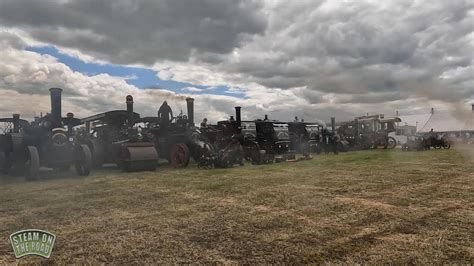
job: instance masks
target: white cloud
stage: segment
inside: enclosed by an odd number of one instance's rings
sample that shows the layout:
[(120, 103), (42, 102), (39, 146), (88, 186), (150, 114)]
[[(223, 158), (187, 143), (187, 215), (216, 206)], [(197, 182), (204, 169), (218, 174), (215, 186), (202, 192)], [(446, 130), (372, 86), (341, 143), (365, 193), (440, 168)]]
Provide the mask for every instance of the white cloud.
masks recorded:
[[(65, 104), (81, 116), (116, 108), (123, 108), (123, 99), (127, 93), (135, 96), (138, 109), (145, 115), (154, 115), (164, 98), (173, 103), (177, 113), (185, 104), (182, 95), (161, 89), (141, 90), (126, 83), (124, 79), (103, 74), (90, 77), (73, 71), (50, 56), (44, 56), (22, 50), (29, 45), (56, 45), (61, 51), (88, 62), (101, 63), (119, 63), (153, 67), (160, 79), (185, 82), (193, 84), (182, 91), (201, 92), (196, 86), (226, 86), (238, 97), (196, 94), (196, 118), (207, 116), (212, 122), (232, 114), (234, 105), (242, 105), (244, 114), (248, 118), (260, 117), (266, 112), (278, 119), (290, 119), (294, 116), (327, 119), (331, 116), (346, 118), (367, 113), (393, 113), (397, 110), (405, 112), (429, 110), (432, 105), (438, 109), (456, 105), (465, 106), (474, 100), (472, 52), (474, 48), (473, 24), (474, 14), (472, 2), (463, 0), (430, 2), (424, 1), (317, 1), (311, 0), (291, 1), (193, 1), (192, 7), (182, 8), (182, 1), (104, 1), (100, 7), (92, 0), (55, 3), (53, 0), (45, 2), (4, 0), (0, 4), (0, 44), (2, 48), (0, 70), (0, 102), (2, 115), (9, 115), (11, 107), (30, 115), (34, 110), (45, 111), (49, 87), (63, 87), (65, 91)], [(18, 103), (25, 99), (41, 102), (37, 105), (11, 104), (16, 98)]]

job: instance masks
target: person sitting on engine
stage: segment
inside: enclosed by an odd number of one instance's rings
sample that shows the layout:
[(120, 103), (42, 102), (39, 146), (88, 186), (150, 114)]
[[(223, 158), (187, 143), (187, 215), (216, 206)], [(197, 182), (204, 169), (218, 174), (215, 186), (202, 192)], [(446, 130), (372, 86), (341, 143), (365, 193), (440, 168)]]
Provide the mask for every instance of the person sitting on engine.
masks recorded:
[(209, 127), (207, 125), (207, 118), (204, 118), (201, 123), (200, 126), (201, 130), (202, 129)]

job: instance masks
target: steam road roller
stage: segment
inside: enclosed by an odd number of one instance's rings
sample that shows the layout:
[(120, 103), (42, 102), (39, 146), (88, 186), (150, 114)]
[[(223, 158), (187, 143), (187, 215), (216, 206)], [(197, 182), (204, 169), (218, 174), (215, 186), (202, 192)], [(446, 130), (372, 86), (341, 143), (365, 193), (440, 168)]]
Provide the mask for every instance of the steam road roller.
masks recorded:
[(87, 145), (91, 149), (92, 155), (92, 159), (94, 166), (101, 167), (102, 165), (111, 163), (119, 166), (125, 171), (153, 171), (157, 168), (158, 162), (158, 155), (153, 142), (144, 142), (138, 127), (135, 127), (135, 122), (140, 118), (139, 114), (133, 111), (133, 97), (129, 94), (126, 98), (127, 110), (115, 110), (102, 113), (82, 119), (81, 122), (85, 124), (85, 129), (80, 135), (80, 142)]
[(6, 118), (0, 119), (0, 122), (5, 125), (3, 134), (0, 134), (0, 169), (3, 174), (10, 173), (23, 174), (28, 179), (37, 179), (39, 167), (46, 167), (61, 170), (68, 170), (72, 164), (74, 165), (78, 174), (82, 176), (86, 176), (90, 173), (91, 163), (91, 153), (88, 147), (77, 143), (73, 135), (73, 127), (79, 124), (80, 120), (74, 117), (73, 113), (68, 113), (66, 118), (61, 118), (61, 97), (62, 89), (58, 88), (50, 88), (51, 104), (51, 112), (43, 117), (37, 119), (30, 124), (25, 120), (20, 119), (20, 115), (14, 114), (12, 118)]

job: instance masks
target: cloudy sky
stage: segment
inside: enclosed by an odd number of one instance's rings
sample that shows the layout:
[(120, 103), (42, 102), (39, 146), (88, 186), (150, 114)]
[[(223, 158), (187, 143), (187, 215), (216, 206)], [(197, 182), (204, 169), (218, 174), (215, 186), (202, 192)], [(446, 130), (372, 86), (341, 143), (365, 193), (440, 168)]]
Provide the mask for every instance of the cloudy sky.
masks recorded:
[(144, 115), (154, 115), (164, 99), (170, 102), (176, 113), (185, 108), (185, 96), (196, 98), (196, 120), (207, 117), (213, 122), (232, 114), (234, 105), (242, 105), (244, 118), (253, 119), (267, 113), (274, 119), (286, 120), (296, 115), (307, 120), (321, 119), (327, 121), (332, 115), (341, 120), (367, 113), (384, 113), (392, 116), (398, 109), (402, 114), (427, 112), (431, 107), (444, 110), (469, 108), (474, 99), (474, 2), (470, 0), (397, 1), (303, 0), (294, 1), (210, 0), (76, 0), (0, 0), (0, 116), (10, 116), (14, 111), (28, 118), (49, 110), (48, 88), (59, 87), (64, 89), (64, 112), (73, 111), (78, 117), (123, 107), (126, 94), (134, 95), (136, 109)]

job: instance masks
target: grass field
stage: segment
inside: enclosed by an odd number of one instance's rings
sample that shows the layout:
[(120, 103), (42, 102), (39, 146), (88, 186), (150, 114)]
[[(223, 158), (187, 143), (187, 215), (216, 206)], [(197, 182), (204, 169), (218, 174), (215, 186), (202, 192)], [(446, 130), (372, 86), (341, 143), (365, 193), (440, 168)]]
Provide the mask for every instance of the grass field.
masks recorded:
[(163, 167), (155, 172), (135, 173), (122, 173), (115, 169), (101, 170), (86, 178), (44, 171), (44, 180), (28, 183), (15, 178), (0, 181), (0, 264), (16, 262), (8, 238), (10, 234), (21, 229), (34, 228), (47, 230), (57, 235), (56, 245), (50, 260), (29, 256), (19, 262), (55, 263), (108, 262), (120, 263), (185, 262), (257, 263), (261, 262), (314, 263), (439, 263), (454, 262), (474, 263), (474, 167), (472, 159), (455, 150), (409, 152), (376, 150), (333, 155), (314, 156), (314, 160), (261, 166), (248, 165), (229, 169), (199, 170), (194, 166), (178, 170)]

